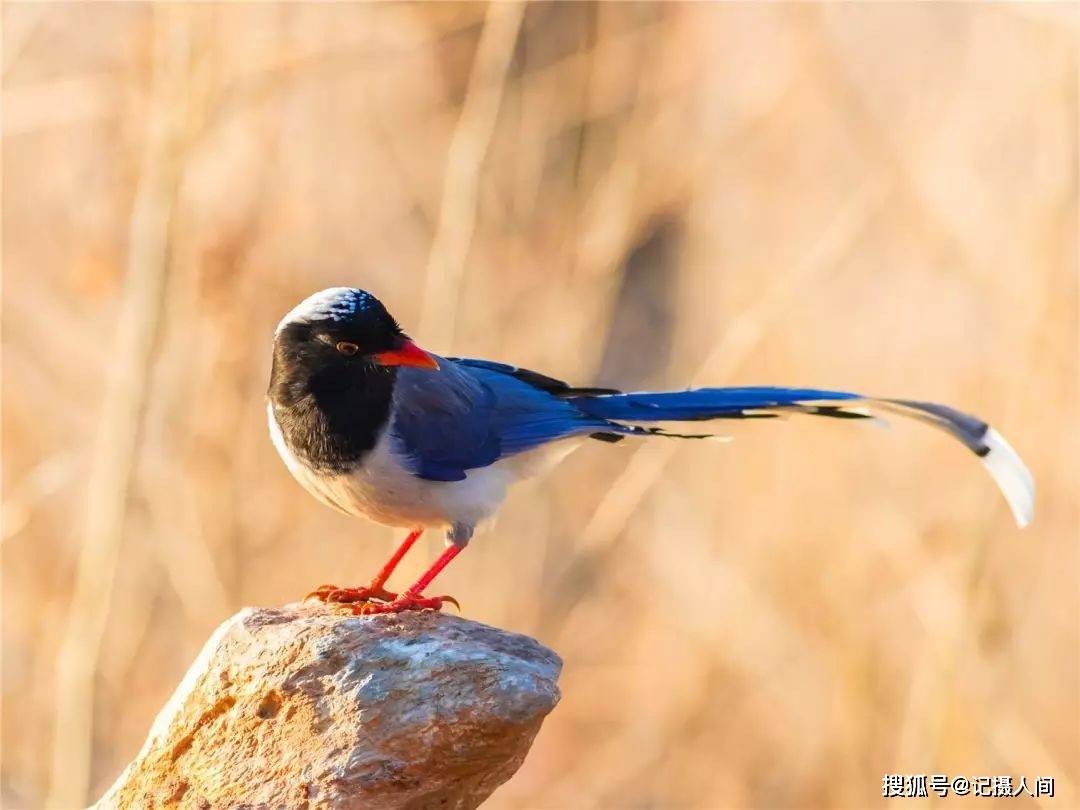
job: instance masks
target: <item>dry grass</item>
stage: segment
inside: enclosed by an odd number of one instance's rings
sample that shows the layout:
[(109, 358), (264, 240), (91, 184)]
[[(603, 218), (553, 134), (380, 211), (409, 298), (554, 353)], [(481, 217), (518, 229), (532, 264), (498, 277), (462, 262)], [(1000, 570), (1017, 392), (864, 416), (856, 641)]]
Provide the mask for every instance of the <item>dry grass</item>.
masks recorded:
[[(326, 580), (362, 580), (390, 551), (394, 533), (322, 509), (289, 478), (267, 439), (263, 414), (270, 334), (280, 315), (311, 290), (344, 282), (373, 290), (435, 351), (505, 359), (577, 381), (628, 386), (743, 383), (812, 384), (942, 400), (990, 418), (1026, 457), (1040, 485), (1037, 522), (1021, 535), (987, 477), (960, 448), (927, 430), (898, 423), (890, 433), (809, 420), (732, 426), (733, 443), (590, 445), (545, 479), (523, 485), (444, 579), (471, 617), (539, 636), (565, 656), (564, 698), (522, 771), (490, 804), (518, 808), (865, 806), (878, 803), (883, 772), (1058, 777), (1058, 806), (1075, 806), (1080, 755), (1078, 685), (1077, 150), (1080, 5), (530, 5), (303, 5), (6, 4), (3, 9), (3, 700), (3, 806), (71, 806), (100, 793), (140, 743), (151, 719), (213, 626), (240, 605), (281, 603)], [(421, 541), (400, 580), (417, 573), (440, 540)]]

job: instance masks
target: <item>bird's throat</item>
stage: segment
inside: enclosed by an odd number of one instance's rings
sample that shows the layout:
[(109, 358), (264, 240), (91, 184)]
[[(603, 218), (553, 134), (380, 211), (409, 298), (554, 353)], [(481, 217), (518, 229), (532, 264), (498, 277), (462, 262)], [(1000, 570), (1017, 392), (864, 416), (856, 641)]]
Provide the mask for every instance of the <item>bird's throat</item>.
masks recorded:
[(287, 368), (275, 358), (269, 393), (273, 414), (288, 448), (298, 459), (316, 472), (331, 474), (345, 473), (356, 468), (375, 445), (389, 418), (396, 374), (393, 369), (355, 369), (345, 375), (338, 369)]

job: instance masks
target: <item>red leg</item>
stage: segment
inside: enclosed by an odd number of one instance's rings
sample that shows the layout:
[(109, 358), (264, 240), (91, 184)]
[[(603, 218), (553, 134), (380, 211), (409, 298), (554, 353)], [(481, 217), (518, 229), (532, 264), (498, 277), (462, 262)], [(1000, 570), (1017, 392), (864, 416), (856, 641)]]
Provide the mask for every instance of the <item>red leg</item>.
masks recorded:
[(444, 602), (449, 601), (458, 607), (458, 602), (449, 596), (423, 597), (422, 592), (462, 549), (464, 546), (450, 545), (443, 552), (417, 581), (398, 597), (388, 604), (377, 604), (367, 603), (355, 605), (353, 611), (358, 614), (393, 613), (414, 610), (430, 609), (439, 610)]
[(398, 565), (404, 556), (423, 533), (423, 529), (415, 529), (407, 536), (395, 552), (372, 581), (370, 589), (381, 589)]
[(355, 588), (340, 588), (334, 585), (322, 585), (304, 599), (312, 598), (325, 602), (345, 603), (366, 602), (373, 598), (389, 602), (394, 601), (398, 595), (388, 591), (383, 587), (404, 556), (423, 533), (423, 529), (416, 529), (409, 534), (367, 587)]

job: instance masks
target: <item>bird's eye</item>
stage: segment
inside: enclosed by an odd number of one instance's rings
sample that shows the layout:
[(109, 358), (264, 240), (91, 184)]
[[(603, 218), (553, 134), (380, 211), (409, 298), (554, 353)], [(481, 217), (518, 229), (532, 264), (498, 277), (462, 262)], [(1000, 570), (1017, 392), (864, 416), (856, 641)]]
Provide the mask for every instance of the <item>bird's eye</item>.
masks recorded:
[(337, 351), (345, 355), (350, 356), (355, 355), (359, 350), (359, 346), (353, 342), (342, 341), (337, 343), (335, 347)]

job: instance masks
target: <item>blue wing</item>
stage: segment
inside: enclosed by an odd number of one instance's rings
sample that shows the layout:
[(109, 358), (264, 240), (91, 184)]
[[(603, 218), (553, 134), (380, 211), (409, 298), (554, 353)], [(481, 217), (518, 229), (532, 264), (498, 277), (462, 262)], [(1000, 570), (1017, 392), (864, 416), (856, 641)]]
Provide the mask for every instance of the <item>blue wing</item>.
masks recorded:
[(587, 414), (570, 402), (516, 376), (517, 368), (496, 363), (439, 358), (440, 368), (436, 371), (399, 368), (394, 394), (392, 431), (412, 470), (418, 477), (439, 481), (463, 480), (468, 470), (489, 465), (502, 458), (558, 439), (611, 427), (607, 420)]

